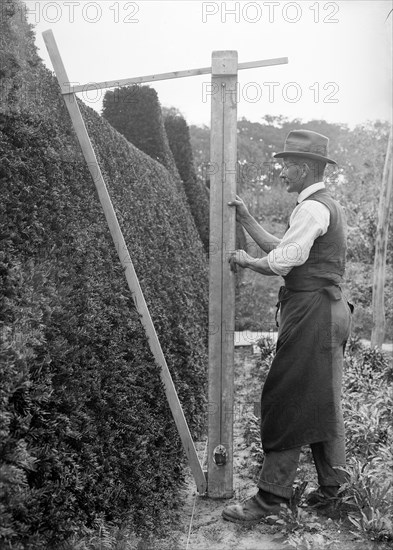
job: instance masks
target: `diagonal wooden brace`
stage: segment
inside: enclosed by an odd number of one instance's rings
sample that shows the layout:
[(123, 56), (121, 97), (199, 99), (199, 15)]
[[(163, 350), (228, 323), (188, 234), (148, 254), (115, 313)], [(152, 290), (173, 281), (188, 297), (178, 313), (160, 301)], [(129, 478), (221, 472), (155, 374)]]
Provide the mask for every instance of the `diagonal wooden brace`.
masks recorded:
[[(207, 485), (205, 476), (198, 458), (194, 444), (169, 370), (146, 303), (125, 241), (104, 180), (76, 99), (75, 95), (72, 93), (64, 99), (85, 159), (94, 181), (105, 216), (121, 263), (137, 310), (141, 317), (153, 356), (161, 369), (161, 375), (169, 405), (196, 483), (198, 492), (202, 495), (206, 493)], [(42, 34), (60, 86), (65, 82), (69, 82), (52, 30), (48, 30)]]

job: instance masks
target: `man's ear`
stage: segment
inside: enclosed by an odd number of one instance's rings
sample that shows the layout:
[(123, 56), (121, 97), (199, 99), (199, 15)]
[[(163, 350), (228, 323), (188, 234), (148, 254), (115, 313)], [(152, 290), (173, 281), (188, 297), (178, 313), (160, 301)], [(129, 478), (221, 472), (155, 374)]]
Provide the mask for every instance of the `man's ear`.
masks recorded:
[(308, 164), (307, 163), (303, 163), (302, 166), (302, 175), (307, 176), (309, 174), (310, 170), (310, 168)]

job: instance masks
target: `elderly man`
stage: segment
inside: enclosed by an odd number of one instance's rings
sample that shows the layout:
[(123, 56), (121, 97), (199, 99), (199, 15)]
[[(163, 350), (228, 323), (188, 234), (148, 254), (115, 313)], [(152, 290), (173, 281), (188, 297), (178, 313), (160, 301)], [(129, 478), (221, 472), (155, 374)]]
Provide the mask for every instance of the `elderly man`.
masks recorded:
[(228, 205), (236, 207), (237, 218), (256, 243), (267, 253), (266, 257), (257, 259), (240, 250), (233, 252), (229, 260), (233, 269), (238, 265), (268, 276), (282, 276), (285, 284), (280, 289), (277, 307), (280, 313), (279, 329), (276, 353), (263, 388), (261, 402), (261, 437), (265, 456), (258, 483), (259, 492), (241, 504), (227, 506), (223, 511), (224, 519), (246, 525), (257, 523), (280, 511), (280, 504), (289, 504), (302, 446), (310, 444), (320, 487), (309, 496), (309, 503), (319, 505), (335, 497), (344, 479), (342, 469), (345, 465), (344, 428), (341, 403), (342, 369), (345, 344), (349, 336), (352, 308), (343, 296), (340, 288), (345, 268), (346, 244), (346, 224), (343, 210), (327, 191), (323, 181), (323, 174), (327, 163), (336, 164), (328, 155), (328, 137), (306, 130), (294, 130), (287, 135), (284, 151), (274, 156), (283, 159), (283, 168), (280, 175), (288, 192), (298, 194), (297, 204), (290, 217), (288, 228), (282, 239), (275, 237), (262, 228), (250, 214), (240, 196)]

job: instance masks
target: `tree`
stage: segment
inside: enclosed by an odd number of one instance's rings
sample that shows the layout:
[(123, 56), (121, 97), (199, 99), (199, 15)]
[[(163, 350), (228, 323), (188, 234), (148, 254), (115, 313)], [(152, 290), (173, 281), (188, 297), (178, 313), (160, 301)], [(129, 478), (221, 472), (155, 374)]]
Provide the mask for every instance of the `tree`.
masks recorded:
[(372, 301), (373, 313), (373, 326), (371, 340), (371, 345), (381, 347), (384, 339), (385, 331), (385, 321), (384, 292), (386, 273), (386, 262), (388, 238), (388, 223), (392, 192), (392, 128), (391, 126), (385, 161), (380, 194), (378, 217), (377, 232), (375, 249), (374, 268), (373, 295)]

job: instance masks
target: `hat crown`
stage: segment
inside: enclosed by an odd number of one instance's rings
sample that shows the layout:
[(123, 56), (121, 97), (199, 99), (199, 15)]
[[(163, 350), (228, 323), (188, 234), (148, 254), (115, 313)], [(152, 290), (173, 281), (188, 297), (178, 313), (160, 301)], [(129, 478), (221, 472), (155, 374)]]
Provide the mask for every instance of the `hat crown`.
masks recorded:
[(295, 130), (288, 133), (284, 147), (284, 152), (294, 152), (311, 153), (324, 156), (327, 156), (328, 150), (329, 138), (313, 131), (305, 130)]
[(274, 158), (283, 158), (292, 156), (302, 158), (308, 158), (327, 163), (338, 164), (333, 160), (328, 157), (328, 152), (329, 138), (314, 131), (301, 129), (290, 131), (285, 140), (284, 151), (274, 154)]

